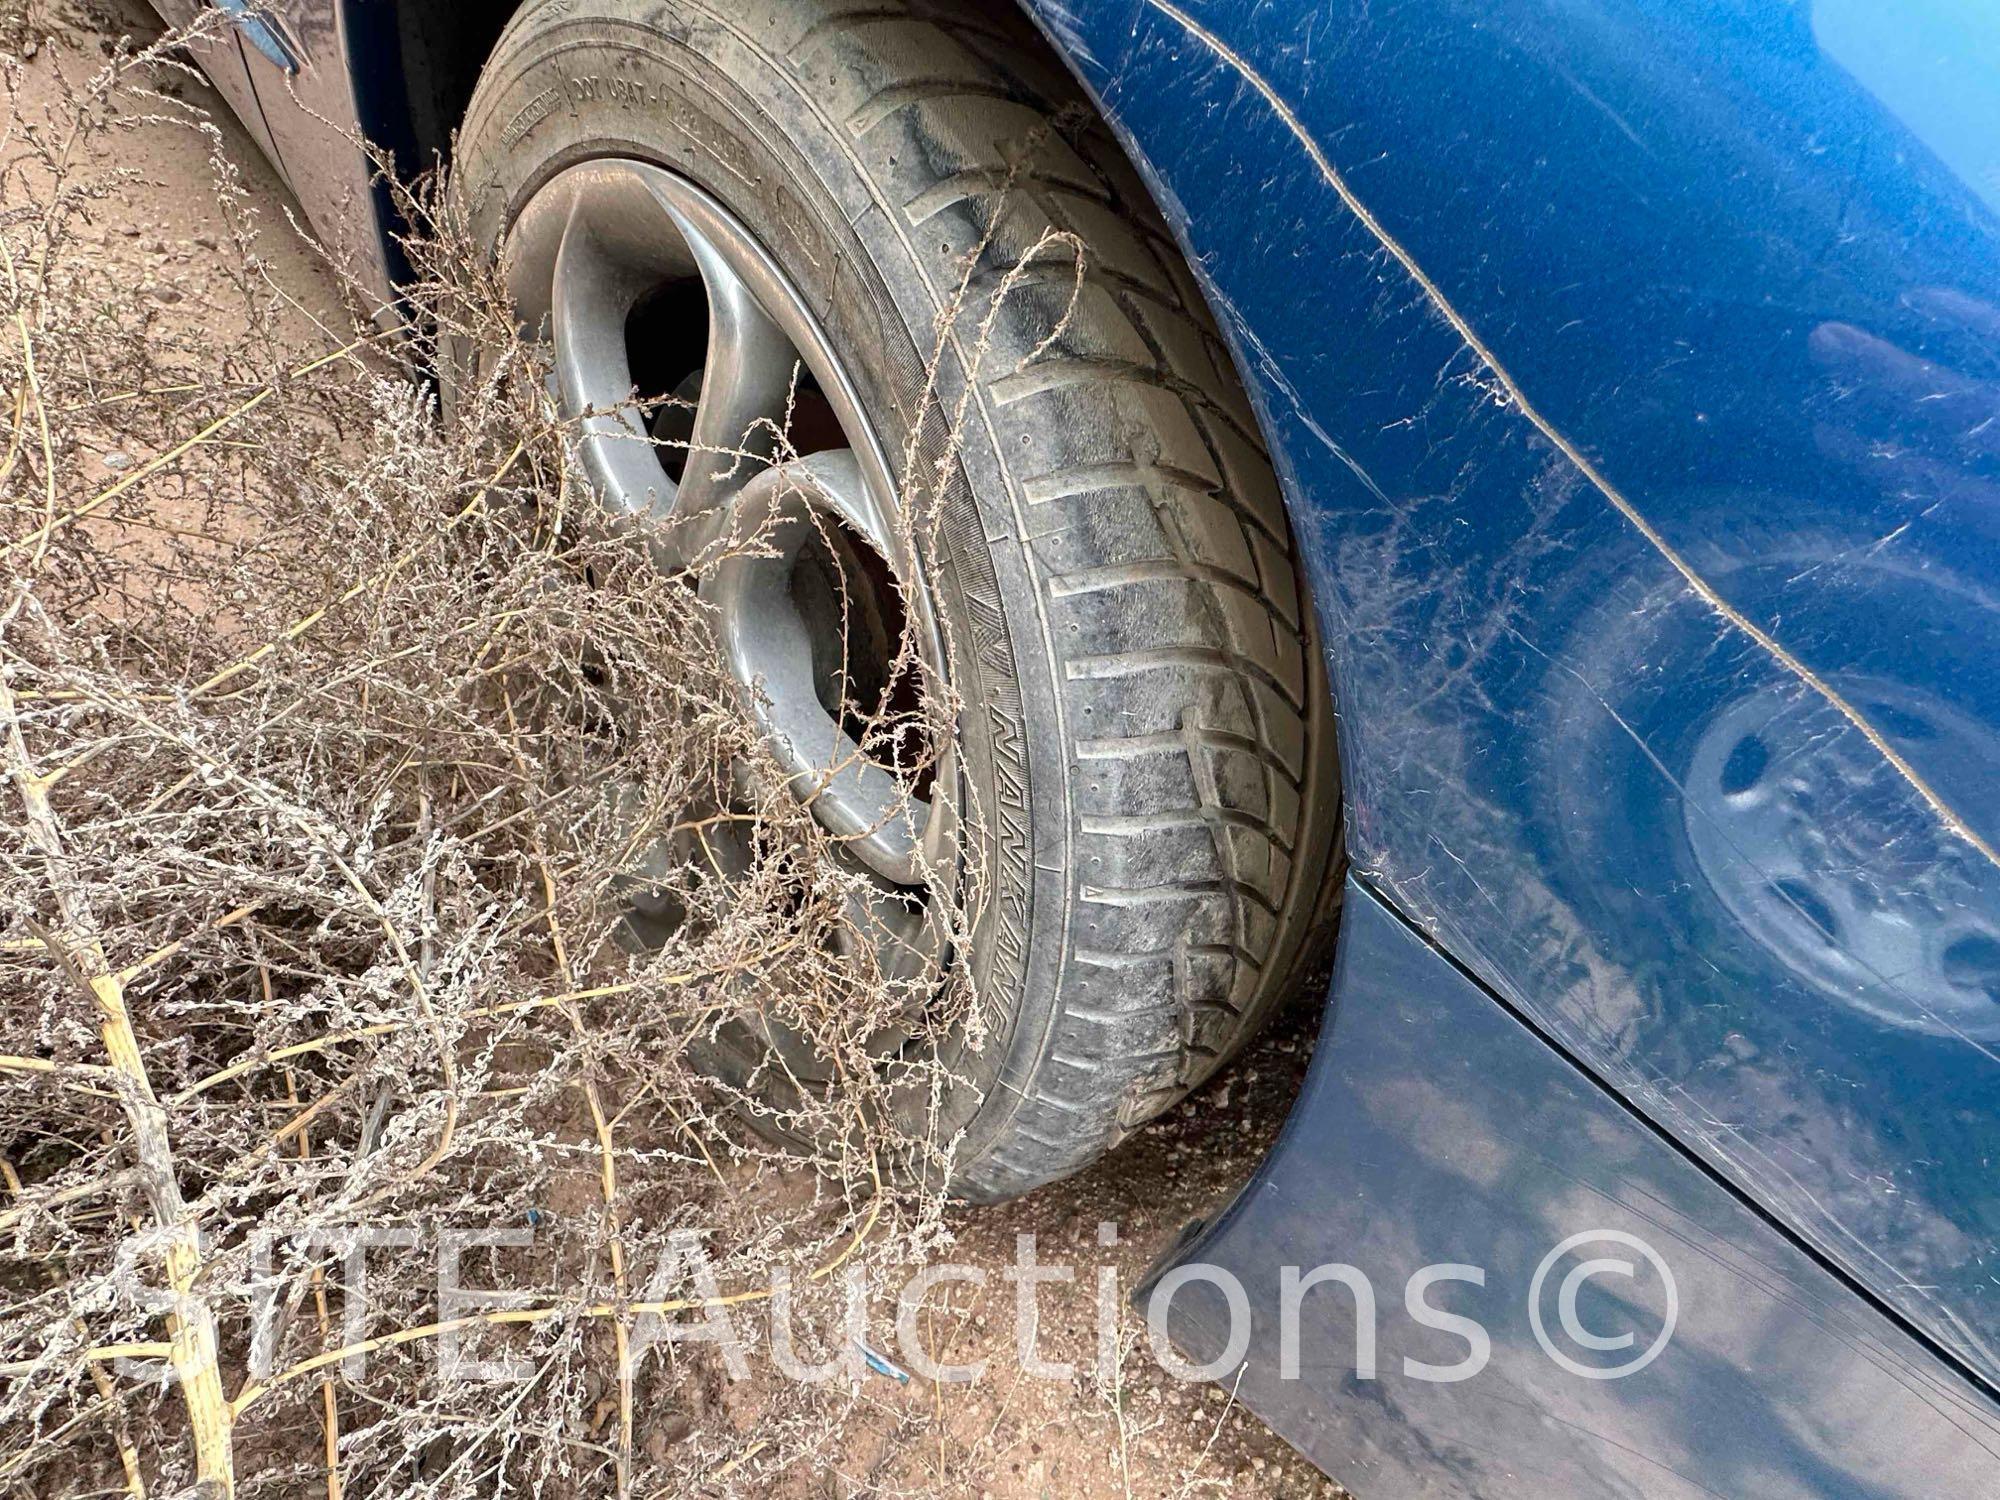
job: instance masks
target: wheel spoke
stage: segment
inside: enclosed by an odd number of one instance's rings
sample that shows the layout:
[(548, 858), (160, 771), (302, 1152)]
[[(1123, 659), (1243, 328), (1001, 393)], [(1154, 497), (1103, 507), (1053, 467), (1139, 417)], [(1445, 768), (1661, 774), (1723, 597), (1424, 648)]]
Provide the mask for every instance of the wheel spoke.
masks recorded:
[(852, 893), (847, 900), (847, 921), (836, 946), (857, 957), (864, 948), (870, 951), (882, 979), (892, 984), (923, 983), (935, 975), (943, 957), (944, 945), (936, 919), (926, 903), (913, 903), (896, 888), (870, 888)]
[(743, 488), (734, 507), (736, 529), (763, 538), (769, 552), (735, 554), (724, 561), (704, 584), (704, 594), (716, 607), (722, 644), (733, 673), (756, 693), (754, 709), (792, 788), (860, 862), (898, 886), (920, 885), (935, 854), (927, 847), (933, 809), (894, 774), (872, 760), (820, 701), (813, 673), (811, 631), (792, 594), (791, 571), (813, 531), (814, 510), (869, 537), (874, 513), (853, 453), (836, 449), (766, 471)]
[(550, 308), (558, 387), (565, 410), (581, 414), (579, 444), (589, 477), (607, 508), (622, 516), (658, 518), (670, 513), (677, 490), (661, 466), (631, 396), (631, 379), (624, 334), (626, 319), (647, 281), (612, 254), (590, 218), (594, 194), (580, 192), (572, 207), (556, 255)]
[(676, 508), (677, 514), (696, 519), (697, 534), (711, 534), (729, 500), (765, 467), (776, 447), (799, 358), (789, 340), (759, 304), (753, 293), (685, 210), (670, 208), (702, 273), (709, 313), (707, 357)]

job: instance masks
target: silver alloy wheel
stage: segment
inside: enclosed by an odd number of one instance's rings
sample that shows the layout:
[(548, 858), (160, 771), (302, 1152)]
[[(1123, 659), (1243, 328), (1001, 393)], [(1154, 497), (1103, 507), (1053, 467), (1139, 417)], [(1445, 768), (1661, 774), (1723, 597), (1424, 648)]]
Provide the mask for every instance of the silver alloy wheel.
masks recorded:
[[(689, 181), (648, 162), (612, 158), (571, 165), (531, 195), (509, 234), (503, 255), (509, 284), (526, 329), (552, 337), (561, 405), (579, 421), (581, 458), (602, 502), (618, 515), (648, 518), (651, 553), (664, 568), (691, 568), (713, 606), (726, 662), (742, 685), (791, 789), (873, 877), (878, 893), (855, 901), (851, 928), (892, 978), (913, 977), (936, 958), (937, 946), (921, 906), (925, 887), (950, 871), (955, 772), (949, 744), (939, 747), (927, 797), (868, 754), (820, 697), (813, 667), (815, 621), (801, 609), (794, 580), (803, 548), (830, 528), (875, 554), (895, 595), (892, 617), (907, 617), (923, 672), (943, 672), (941, 640), (889, 466), (854, 387), (816, 320), (778, 267), (728, 211)], [(697, 398), (684, 448), (650, 432), (635, 387), (629, 325), (645, 298), (698, 281), (708, 313)], [(823, 397), (847, 445), (773, 464), (804, 371)], [(686, 453), (678, 479), (662, 462)], [(756, 548), (728, 546), (753, 537)]]

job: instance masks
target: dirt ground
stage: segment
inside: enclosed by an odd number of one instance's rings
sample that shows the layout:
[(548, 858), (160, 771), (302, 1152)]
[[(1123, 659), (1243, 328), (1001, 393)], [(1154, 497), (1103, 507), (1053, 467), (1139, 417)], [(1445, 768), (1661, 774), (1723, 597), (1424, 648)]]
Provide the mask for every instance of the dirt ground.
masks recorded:
[[(1218, 1387), (1180, 1384), (1147, 1354), (1144, 1319), (1121, 1300), (1125, 1354), (1114, 1391), (1100, 1391), (1090, 1371), (1098, 1344), (1095, 1304), (1097, 1267), (1110, 1263), (1128, 1289), (1189, 1221), (1220, 1208), (1271, 1145), (1303, 1077), (1318, 1016), (1309, 993), (1222, 1077), (1091, 1171), (1005, 1206), (956, 1213), (950, 1259), (992, 1272), (987, 1287), (941, 1287), (928, 1313), (932, 1357), (951, 1362), (989, 1361), (983, 1378), (958, 1385), (868, 1376), (862, 1410), (873, 1431), (857, 1434), (849, 1452), (873, 1457), (838, 1473), (779, 1476), (766, 1493), (813, 1495), (977, 1495), (1001, 1500), (1096, 1495), (1293, 1497), (1342, 1494)], [(92, 228), (106, 277), (138, 278), (170, 323), (199, 321), (204, 281), (217, 275), (218, 223), (203, 140), (187, 129), (162, 123), (136, 130), (123, 165), (132, 179), (117, 183)], [(286, 226), (290, 195), (216, 97), (194, 83), (170, 85), (213, 111), (224, 152), (242, 169), (264, 215), (267, 273), (294, 303), (301, 328), (346, 326), (333, 277)], [(60, 76), (80, 80), (96, 66), (109, 31), (148, 36), (159, 25), (143, 7), (113, 4), (100, 13), (100, 28), (60, 27), (36, 48), (21, 75), (19, 105), (33, 112), (58, 96)], [(1075, 1264), (1077, 1283), (1040, 1292), (1039, 1355), (1078, 1366), (1077, 1378), (1061, 1383), (1022, 1377), (1013, 1349), (1015, 1287), (998, 1276), (1028, 1232), (1037, 1236), (1040, 1257)], [(716, 1390), (717, 1417), (753, 1443), (758, 1420), (757, 1379)], [(655, 1448), (675, 1440), (673, 1420), (655, 1423), (647, 1441)], [(1100, 1221), (1117, 1223), (1120, 1243), (1108, 1251), (1097, 1244)]]

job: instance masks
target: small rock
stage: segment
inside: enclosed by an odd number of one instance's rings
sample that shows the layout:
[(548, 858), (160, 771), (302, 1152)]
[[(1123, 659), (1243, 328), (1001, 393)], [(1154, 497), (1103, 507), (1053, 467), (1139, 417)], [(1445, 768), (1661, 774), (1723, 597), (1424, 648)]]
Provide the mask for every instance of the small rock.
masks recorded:
[(132, 462), (131, 456), (120, 450), (110, 450), (104, 454), (100, 460), (104, 468), (113, 471), (121, 471), (129, 467)]

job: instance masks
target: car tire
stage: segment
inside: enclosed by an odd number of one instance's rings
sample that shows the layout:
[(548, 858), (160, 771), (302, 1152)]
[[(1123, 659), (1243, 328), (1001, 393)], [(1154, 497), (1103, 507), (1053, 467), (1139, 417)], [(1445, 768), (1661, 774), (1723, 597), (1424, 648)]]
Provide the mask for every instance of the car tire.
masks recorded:
[[(1321, 648), (1283, 503), (1251, 410), (1188, 269), (1109, 132), (1025, 22), (890, 3), (844, 11), (825, 1), (548, 0), (522, 7), (488, 63), (460, 134), (456, 186), (471, 232), (494, 248), (533, 193), (567, 167), (603, 156), (650, 162), (692, 181), (747, 228), (811, 307), (891, 455), (953, 456), (931, 586), (962, 650), (960, 761), (987, 814), (987, 889), (971, 960), (990, 1035), (952, 1061), (955, 1086), (932, 1133), (958, 1141), (951, 1190), (974, 1201), (1009, 1197), (1079, 1169), (1198, 1084), (1255, 1032), (1328, 928), (1339, 842), (1333, 721)], [(974, 350), (968, 318), (949, 330), (934, 386), (923, 377), (970, 256), (975, 289), (1018, 281)], [(943, 449), (940, 412), (963, 410)], [(1086, 252), (1079, 291), (1071, 246)]]

